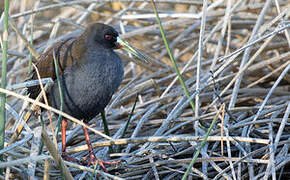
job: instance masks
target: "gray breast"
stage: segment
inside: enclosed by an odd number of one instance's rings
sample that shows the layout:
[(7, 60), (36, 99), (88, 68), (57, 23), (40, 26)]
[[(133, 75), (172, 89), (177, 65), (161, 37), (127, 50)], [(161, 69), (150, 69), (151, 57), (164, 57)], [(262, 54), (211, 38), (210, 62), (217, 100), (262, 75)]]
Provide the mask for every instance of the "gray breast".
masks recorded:
[[(123, 76), (123, 68), (121, 60), (118, 55), (111, 50), (106, 50), (96, 53), (88, 53), (83, 62), (86, 62), (65, 69), (64, 73), (61, 77), (61, 81), (64, 100), (63, 111), (71, 115), (76, 118), (81, 119), (88, 121), (97, 115), (100, 111), (104, 109), (109, 102), (113, 94), (118, 88), (122, 80)], [(60, 99), (58, 86), (56, 81), (52, 87), (49, 93), (49, 98), (50, 104), (54, 107), (58, 109), (60, 108)]]

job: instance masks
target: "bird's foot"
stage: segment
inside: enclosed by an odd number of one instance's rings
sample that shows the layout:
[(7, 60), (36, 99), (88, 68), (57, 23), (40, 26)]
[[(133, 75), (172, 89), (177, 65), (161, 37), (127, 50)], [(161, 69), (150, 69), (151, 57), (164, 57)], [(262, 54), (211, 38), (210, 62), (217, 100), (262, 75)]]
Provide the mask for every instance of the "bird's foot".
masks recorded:
[(96, 158), (94, 154), (95, 153), (90, 153), (89, 156), (86, 157), (82, 159), (82, 164), (84, 165), (91, 166), (89, 165), (94, 165), (98, 164), (103, 170), (105, 173), (106, 171), (105, 164), (111, 165), (113, 164), (117, 164), (121, 162), (120, 160), (114, 161), (107, 161), (99, 159)]
[(68, 155), (66, 152), (62, 152), (62, 155), (61, 155), (64, 160), (76, 163), (81, 164), (81, 162), (77, 159)]

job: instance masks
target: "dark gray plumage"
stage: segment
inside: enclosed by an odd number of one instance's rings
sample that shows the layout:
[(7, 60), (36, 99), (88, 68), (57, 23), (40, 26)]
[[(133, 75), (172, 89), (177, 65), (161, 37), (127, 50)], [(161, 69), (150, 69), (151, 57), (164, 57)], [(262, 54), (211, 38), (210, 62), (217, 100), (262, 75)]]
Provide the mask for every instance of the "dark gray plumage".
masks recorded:
[[(122, 62), (119, 56), (115, 53), (113, 49), (118, 48), (116, 43), (118, 34), (113, 28), (107, 25), (97, 23), (89, 26), (83, 34), (76, 38), (73, 38), (62, 41), (42, 55), (37, 66), (39, 68), (41, 77), (52, 77), (55, 81), (48, 93), (48, 100), (50, 105), (58, 109), (60, 108), (60, 99), (58, 86), (56, 78), (52, 55), (54, 50), (58, 60), (63, 94), (64, 102), (63, 111), (79, 119), (83, 119), (87, 122), (95, 116), (106, 107), (115, 91), (118, 89), (123, 77), (123, 69)], [(32, 87), (28, 89), (31, 94), (30, 97), (35, 98), (39, 92), (39, 87)], [(37, 79), (35, 71), (31, 79)], [(106, 35), (110, 35), (109, 39), (105, 39)], [(46, 70), (41, 72), (42, 68)], [(50, 68), (50, 72), (46, 71)]]
[[(73, 117), (87, 121), (91, 119), (104, 109), (119, 86), (122, 80), (123, 76), (123, 68), (121, 60), (118, 55), (111, 50), (100, 47), (96, 44), (97, 46), (93, 49), (88, 49), (88, 50), (81, 65), (75, 65), (71, 67), (65, 69), (61, 79), (62, 88), (64, 96), (63, 95), (64, 102), (63, 111), (73, 116)], [(51, 90), (49, 94), (49, 100), (52, 106), (58, 109), (60, 108), (60, 100), (58, 87), (57, 83), (54, 83)]]
[[(91, 47), (94, 49), (88, 49), (88, 50), (81, 65), (75, 65), (71, 67), (65, 69), (61, 79), (62, 88), (64, 96), (63, 95), (64, 102), (63, 111), (71, 115), (76, 118), (80, 119), (84, 119), (87, 121), (91, 119), (104, 109), (119, 86), (122, 80), (123, 76), (123, 68), (121, 60), (117, 54), (113, 52), (113, 50), (100, 47), (97, 43), (95, 47)], [(50, 92), (49, 99), (52, 106), (58, 108), (59, 110), (60, 104), (59, 92), (57, 83), (54, 83)]]

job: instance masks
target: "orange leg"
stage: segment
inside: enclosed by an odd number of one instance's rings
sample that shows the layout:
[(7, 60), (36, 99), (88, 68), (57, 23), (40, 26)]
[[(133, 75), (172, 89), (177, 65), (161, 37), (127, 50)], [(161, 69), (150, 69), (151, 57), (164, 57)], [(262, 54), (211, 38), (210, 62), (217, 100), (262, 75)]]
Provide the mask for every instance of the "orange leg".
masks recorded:
[(66, 135), (67, 121), (64, 117), (61, 122), (61, 131), (62, 145), (62, 153), (65, 153), (66, 151)]
[(76, 163), (80, 163), (80, 161), (74, 158), (69, 156), (66, 152), (66, 133), (67, 123), (67, 119), (63, 118), (61, 122), (61, 131), (62, 147), (62, 158), (67, 161), (71, 161)]
[[(100, 160), (96, 158), (92, 148), (90, 140), (89, 135), (87, 128), (86, 129), (83, 125), (84, 136), (85, 134), (85, 139), (87, 143), (89, 153), (89, 157), (90, 159), (88, 164), (86, 165), (90, 166), (92, 164), (99, 164), (104, 171), (106, 171), (106, 169), (104, 165), (105, 164), (116, 164), (120, 162), (121, 161), (108, 161)], [(86, 158), (82, 159), (85, 161), (88, 159)]]

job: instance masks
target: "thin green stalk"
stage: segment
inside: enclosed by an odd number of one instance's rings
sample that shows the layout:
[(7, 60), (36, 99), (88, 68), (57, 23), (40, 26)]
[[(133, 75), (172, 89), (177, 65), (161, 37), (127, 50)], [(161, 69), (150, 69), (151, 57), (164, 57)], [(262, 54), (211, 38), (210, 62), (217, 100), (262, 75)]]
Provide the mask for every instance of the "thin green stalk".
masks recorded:
[[(120, 138), (123, 138), (124, 137), (130, 123), (130, 122), (135, 110), (138, 98), (138, 94), (137, 94), (134, 104), (131, 111), (128, 119), (125, 125), (123, 132), (121, 134)], [(116, 152), (120, 152), (121, 150), (121, 146), (120, 144), (117, 148)]]
[(99, 164), (95, 164), (93, 169), (94, 171), (91, 177), (91, 174), (90, 176), (90, 180), (96, 179), (97, 175), (96, 172), (98, 165)]
[[(7, 73), (6, 64), (7, 60), (8, 40), (8, 18), (9, 0), (5, 0), (4, 3), (4, 21), (3, 34), (2, 53), (2, 71), (1, 84), (1, 88), (5, 89), (6, 87), (6, 71)], [(6, 98), (6, 94), (2, 93), (0, 95), (1, 104), (0, 111), (0, 149), (1, 151), (4, 147), (5, 137), (5, 130), (6, 112), (5, 108)], [(3, 155), (0, 155), (0, 160), (3, 161)], [(1, 174), (3, 174), (3, 169), (1, 169)]]
[[(176, 72), (179, 80), (181, 84), (188, 99), (190, 98), (189, 92), (183, 80), (177, 65), (173, 55), (168, 44), (167, 38), (166, 38), (164, 30), (160, 20), (159, 16), (154, 0), (151, 0), (151, 1), (153, 5), (154, 10), (156, 17), (157, 22), (158, 22), (161, 34), (165, 45), (168, 52), (168, 54)], [(191, 99), (190, 102), (189, 102), (193, 110), (194, 111), (195, 111), (195, 107), (193, 102)]]
[(192, 160), (189, 165), (185, 173), (182, 178), (182, 180), (186, 180), (188, 175), (190, 172), (197, 158), (200, 153), (200, 152), (206, 143), (211, 131), (215, 125), (218, 118), (218, 116), (215, 116), (215, 117), (212, 122), (205, 136), (198, 149), (194, 155)]
[(105, 113), (104, 109), (102, 112), (101, 110), (101, 115), (104, 127), (104, 131), (106, 135), (110, 136), (110, 134), (109, 130), (108, 125), (105, 114)]
[(127, 130), (132, 117), (137, 103), (138, 98), (138, 94), (137, 94), (134, 104), (131, 111), (128, 119), (125, 126), (123, 131), (120, 137), (121, 138), (123, 138), (124, 137)]
[[(39, 154), (37, 155), (41, 155), (43, 151), (44, 143), (42, 137), (41, 138), (41, 139), (39, 147)], [(39, 118), (38, 116), (39, 120), (40, 124), (41, 123), (42, 128), (44, 128), (44, 121), (41, 114), (39, 114)]]
[[(33, 16), (32, 14), (31, 21), (30, 36), (30, 44), (32, 47), (33, 43), (33, 34), (34, 30), (33, 21)], [(32, 67), (32, 62), (33, 56), (31, 52), (29, 54), (29, 63), (28, 70), (28, 74), (30, 74)]]
[[(106, 118), (105, 111), (104, 110), (102, 111), (101, 112), (102, 121), (104, 126), (104, 131), (107, 136), (110, 136), (110, 134), (107, 121)], [(112, 153), (114, 152), (112, 146), (109, 146), (109, 152)]]
[[(60, 101), (60, 111), (64, 110), (63, 109), (64, 100), (63, 97), (63, 93), (61, 84), (61, 80), (59, 75), (58, 66), (58, 60), (55, 56), (55, 53), (53, 53), (53, 57), (54, 61), (55, 71), (58, 85)], [(59, 115), (58, 118), (57, 124), (55, 130), (55, 135), (57, 139), (58, 136), (57, 135), (59, 131), (60, 127), (60, 125), (62, 117), (63, 116)]]
[[(154, 10), (156, 17), (157, 22), (158, 22), (161, 34), (165, 45), (169, 55), (170, 59), (172, 62), (175, 70), (177, 74), (179, 80), (182, 86), (187, 97), (188, 98), (190, 98), (190, 96), (187, 88), (184, 82), (180, 73), (173, 55), (169, 47), (167, 39), (165, 35), (163, 27), (160, 20), (156, 6), (154, 0), (151, 0), (153, 5)], [(213, 120), (210, 127), (209, 127), (205, 137), (201, 143), (201, 144), (198, 150), (195, 154), (188, 168), (182, 179), (183, 180), (185, 180), (187, 177), (197, 158), (201, 150), (204, 146), (210, 133), (216, 122), (217, 118), (217, 115)], [(192, 108), (194, 112), (195, 111), (195, 107), (193, 102), (191, 99), (190, 104)]]

